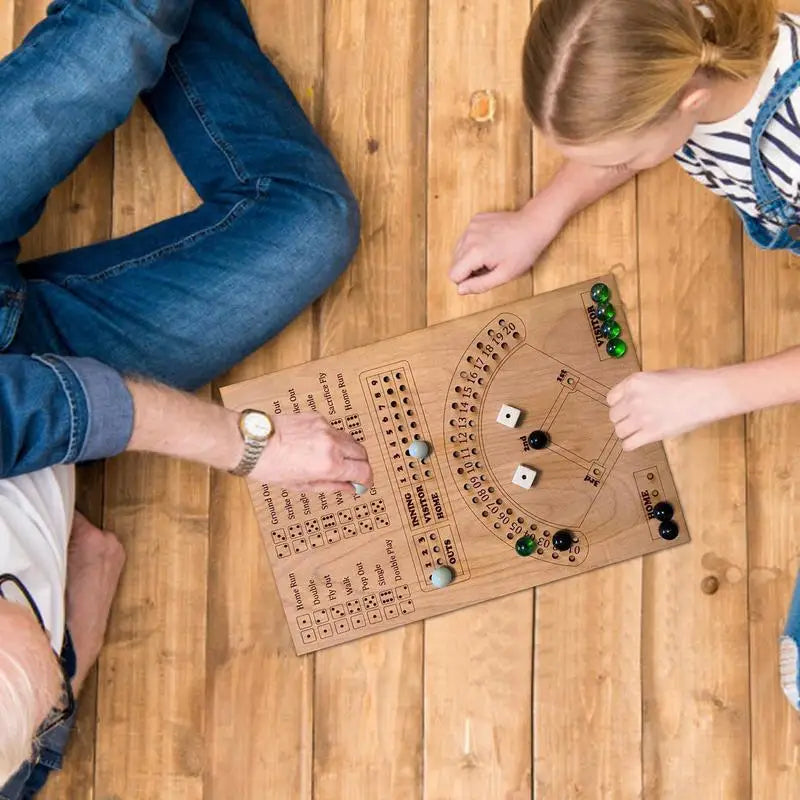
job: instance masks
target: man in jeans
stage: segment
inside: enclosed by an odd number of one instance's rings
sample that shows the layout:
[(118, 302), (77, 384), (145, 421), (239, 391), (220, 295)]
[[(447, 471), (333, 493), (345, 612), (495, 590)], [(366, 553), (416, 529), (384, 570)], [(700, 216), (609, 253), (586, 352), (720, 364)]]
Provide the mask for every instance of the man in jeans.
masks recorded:
[[(365, 449), (312, 413), (271, 419), (258, 411), (239, 414), (165, 387), (196, 389), (272, 337), (337, 278), (357, 247), (359, 218), (356, 203), (333, 158), (318, 139), (279, 74), (260, 51), (240, 0), (57, 0), (24, 43), (0, 65), (0, 517), (0, 799), (32, 797), (59, 761), (74, 714), (73, 696), (98, 654), (124, 557), (118, 542), (73, 511), (74, 462), (107, 457), (132, 448), (193, 460), (293, 489), (352, 492), (352, 483), (370, 485), (372, 477)], [(203, 203), (197, 210), (122, 238), (18, 265), (19, 239), (39, 219), (48, 191), (69, 173), (99, 139), (123, 121), (140, 93)]]

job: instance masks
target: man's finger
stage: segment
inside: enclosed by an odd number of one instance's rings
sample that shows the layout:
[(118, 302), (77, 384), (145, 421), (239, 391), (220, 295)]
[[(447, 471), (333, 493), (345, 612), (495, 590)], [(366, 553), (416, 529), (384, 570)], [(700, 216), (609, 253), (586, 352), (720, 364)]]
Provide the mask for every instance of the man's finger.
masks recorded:
[(357, 483), (368, 487), (373, 485), (373, 472), (368, 462), (361, 460), (352, 460), (346, 459), (344, 463), (342, 476), (347, 480), (353, 483)]
[(331, 493), (340, 491), (345, 494), (354, 494), (354, 490), (352, 484), (347, 482), (329, 481), (319, 481), (310, 485), (307, 490), (311, 492), (326, 492)]
[(362, 461), (368, 461), (368, 454), (365, 448), (360, 443), (356, 442), (350, 434), (342, 432), (336, 432), (342, 434), (337, 437), (337, 447), (342, 457), (348, 459)]

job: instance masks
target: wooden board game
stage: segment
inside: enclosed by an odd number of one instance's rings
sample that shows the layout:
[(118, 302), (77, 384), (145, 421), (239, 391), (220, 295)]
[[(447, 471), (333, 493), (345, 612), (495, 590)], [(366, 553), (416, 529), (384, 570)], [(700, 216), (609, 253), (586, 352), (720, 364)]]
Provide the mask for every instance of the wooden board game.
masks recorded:
[[(230, 408), (259, 408), (274, 416), (315, 410), (366, 446), (374, 472), (375, 484), (364, 496), (340, 493), (312, 495), (251, 483), (250, 488), (262, 535), (297, 652), (302, 654), (688, 541), (688, 531), (661, 443), (625, 453), (614, 433), (605, 398), (610, 388), (640, 367), (632, 345), (620, 359), (607, 354), (591, 281), (223, 388), (223, 401)], [(667, 501), (674, 509), (671, 540), (662, 539), (653, 507)], [(428, 443), (431, 451), (423, 461), (408, 455), (414, 441)], [(521, 411), (518, 423), (497, 416), (504, 405)], [(629, 331), (620, 307), (617, 318), (624, 341)], [(618, 298), (611, 276), (601, 279)], [(436, 588), (443, 571), (451, 582)], [(522, 466), (522, 486), (512, 482)]]

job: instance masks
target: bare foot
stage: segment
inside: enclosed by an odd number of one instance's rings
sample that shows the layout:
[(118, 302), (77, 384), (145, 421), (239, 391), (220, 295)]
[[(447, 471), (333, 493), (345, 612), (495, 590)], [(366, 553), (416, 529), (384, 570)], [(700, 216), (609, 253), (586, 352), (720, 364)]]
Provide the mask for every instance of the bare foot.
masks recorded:
[(68, 550), (66, 602), (67, 606), (67, 621), (77, 658), (77, 670), (73, 682), (73, 691), (77, 693), (97, 658), (102, 647), (111, 606), (125, 561), (125, 551), (114, 533), (101, 531), (76, 510)]

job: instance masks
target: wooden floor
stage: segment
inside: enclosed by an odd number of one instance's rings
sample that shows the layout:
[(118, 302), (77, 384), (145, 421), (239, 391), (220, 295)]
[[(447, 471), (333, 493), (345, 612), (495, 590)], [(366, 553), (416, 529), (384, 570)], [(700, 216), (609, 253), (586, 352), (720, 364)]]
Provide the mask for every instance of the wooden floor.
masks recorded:
[[(303, 658), (294, 656), (243, 484), (200, 467), (146, 456), (125, 456), (84, 474), (81, 507), (123, 538), (128, 562), (98, 672), (83, 694), (81, 716), (65, 771), (46, 791), (46, 798), (113, 800), (501, 800), (585, 798), (784, 799), (800, 795), (800, 717), (790, 712), (777, 682), (776, 643), (800, 561), (800, 407), (731, 420), (668, 443), (668, 452), (693, 536), (693, 544)], [(461, 300), (446, 279), (452, 245), (473, 213), (518, 205), (553, 174), (558, 159), (529, 135), (520, 100), (519, 56), (530, 0), (249, 0), (257, 33), (343, 165), (363, 204), (361, 252), (341, 282), (279, 338), (219, 381), (230, 382), (611, 271), (618, 277), (645, 367), (712, 366), (762, 356), (800, 342), (800, 260), (755, 251), (728, 208), (668, 164), (623, 188), (575, 221), (531, 275), (490, 295)], [(123, 234), (191, 207), (195, 200), (146, 115), (138, 108), (123, 129), (100, 145), (80, 171), (54, 194), (46, 217), (25, 245), (29, 255)], [(0, 0), (0, 46), (7, 51), (43, 13), (45, 0)], [(498, 105), (493, 120), (479, 124), (469, 117), (471, 95), (484, 89), (495, 93)], [(721, 588), (709, 597), (699, 588), (706, 575), (716, 575)]]

